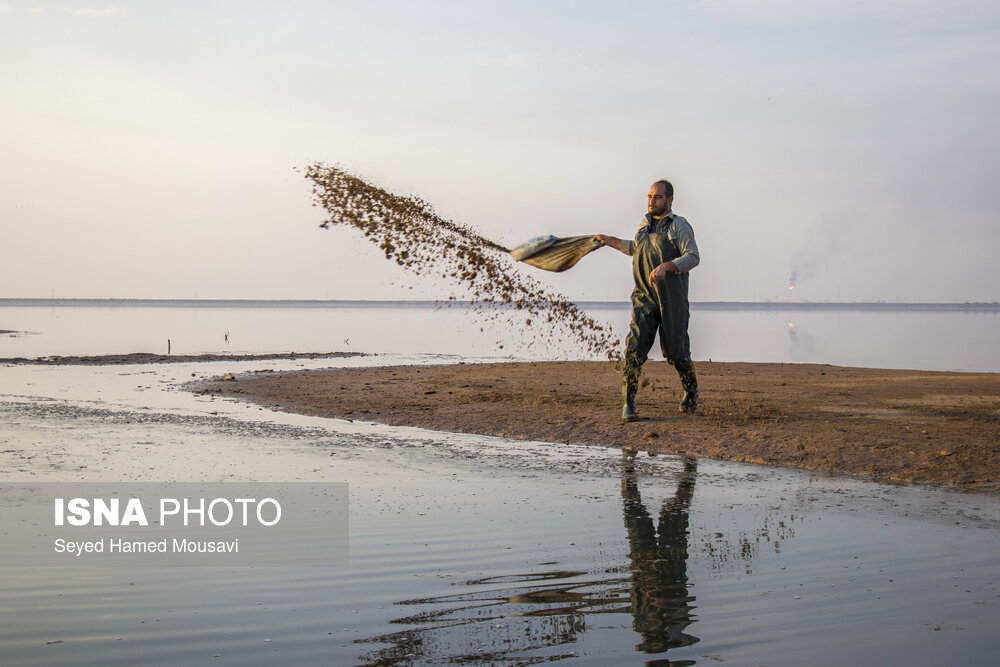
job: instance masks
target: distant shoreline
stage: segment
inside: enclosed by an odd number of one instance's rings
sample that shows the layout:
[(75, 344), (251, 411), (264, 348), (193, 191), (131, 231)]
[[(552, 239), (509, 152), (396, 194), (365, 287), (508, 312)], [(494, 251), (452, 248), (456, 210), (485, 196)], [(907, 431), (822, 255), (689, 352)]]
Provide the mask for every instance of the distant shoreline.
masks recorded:
[[(225, 307), (236, 308), (348, 308), (352, 307), (391, 308), (402, 306), (414, 308), (435, 308), (457, 306), (473, 306), (477, 302), (440, 300), (366, 300), (194, 299), (38, 298), (0, 298), (0, 307), (134, 307), (201, 308)], [(899, 302), (877, 301), (790, 301), (695, 301), (691, 303), (692, 310), (767, 310), (771, 311), (804, 310), (877, 311), (940, 311), (963, 312), (1000, 312), (1000, 302)], [(580, 301), (574, 302), (582, 308), (627, 310), (630, 306), (628, 300), (612, 301)]]
[(51, 356), (32, 358), (21, 357), (9, 358), (0, 358), (0, 365), (37, 365), (58, 366), (81, 365), (87, 366), (178, 363), (229, 361), (237, 362), (263, 360), (288, 360), (342, 358), (362, 356), (370, 356), (366, 353), (356, 352), (295, 353), (240, 354), (221, 354), (211, 353), (191, 355), (185, 354), (126, 353), (122, 354)]

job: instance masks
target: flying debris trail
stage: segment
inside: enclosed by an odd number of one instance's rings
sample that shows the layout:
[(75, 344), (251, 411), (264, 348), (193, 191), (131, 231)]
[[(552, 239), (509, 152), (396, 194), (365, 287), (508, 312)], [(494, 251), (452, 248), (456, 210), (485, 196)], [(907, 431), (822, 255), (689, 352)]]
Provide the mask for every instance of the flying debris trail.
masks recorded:
[(325, 209), (329, 216), (319, 226), (347, 225), (359, 230), (383, 251), (386, 258), (419, 276), (438, 275), (464, 288), (480, 313), (494, 319), (511, 311), (523, 311), (525, 325), (532, 328), (534, 335), (527, 346), (540, 339), (551, 343), (567, 340), (567, 335), (579, 341), (584, 351), (595, 357), (618, 360), (620, 345), (609, 325), (596, 321), (563, 296), (549, 291), (535, 279), (520, 275), (506, 248), (480, 235), (468, 227), (440, 217), (428, 203), (419, 198), (390, 193), (339, 167), (317, 162), (305, 167), (304, 176), (311, 182), (315, 204)]

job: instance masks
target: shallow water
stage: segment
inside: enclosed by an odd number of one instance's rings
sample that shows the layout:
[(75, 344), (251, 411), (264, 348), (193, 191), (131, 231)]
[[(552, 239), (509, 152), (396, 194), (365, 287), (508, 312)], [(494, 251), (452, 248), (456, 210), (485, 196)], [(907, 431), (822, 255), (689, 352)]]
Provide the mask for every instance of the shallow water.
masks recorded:
[(281, 414), (181, 390), (183, 382), (226, 372), (428, 360), (419, 356), (386, 356), (358, 359), (92, 367), (0, 367), (0, 473), (4, 481), (347, 481), (350, 486), (350, 564), (339, 568), (166, 568), (155, 570), (0, 567), (0, 644), (3, 664), (333, 664), (337, 665), (482, 664), (519, 665), (554, 660), (583, 665), (680, 664), (992, 664), (998, 650), (995, 629), (1000, 603), (1000, 497), (912, 487), (894, 487), (794, 470), (665, 457), (624, 459), (619, 451), (448, 434)]
[[(0, 328), (22, 333), (0, 336), (0, 358), (54, 355), (86, 355), (140, 352), (167, 354), (169, 339), (172, 354), (318, 352), (340, 351), (403, 355), (438, 355), (442, 361), (470, 358), (519, 359), (580, 359), (583, 353), (577, 341), (545, 339), (540, 321), (532, 328), (524, 325), (525, 313), (496, 311), (478, 314), (459, 304), (360, 302), (224, 302), (204, 304), (197, 302), (95, 302), (89, 305), (40, 301), (31, 306), (0, 300)], [(810, 363), (887, 368), (1000, 372), (1000, 356), (994, 351), (1000, 335), (1000, 312), (949, 310), (855, 310), (833, 309), (785, 310), (732, 307), (711, 308), (694, 303), (691, 321), (692, 350), (695, 360)], [(585, 313), (609, 325), (623, 339), (629, 328), (628, 302), (584, 304)], [(659, 358), (656, 345), (651, 358)]]

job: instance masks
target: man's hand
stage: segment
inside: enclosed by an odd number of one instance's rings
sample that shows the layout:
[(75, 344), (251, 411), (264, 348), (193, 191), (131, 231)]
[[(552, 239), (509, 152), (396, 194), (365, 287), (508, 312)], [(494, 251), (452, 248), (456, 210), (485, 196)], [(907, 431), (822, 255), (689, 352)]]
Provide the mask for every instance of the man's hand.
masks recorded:
[(592, 241), (599, 244), (601, 247), (608, 246), (613, 248), (627, 255), (628, 253), (625, 247), (625, 242), (621, 239), (613, 236), (602, 234), (597, 234), (592, 237)]
[(672, 261), (668, 261), (657, 266), (650, 274), (650, 279), (652, 283), (657, 284), (666, 278), (668, 273), (676, 274), (680, 273), (676, 266)]

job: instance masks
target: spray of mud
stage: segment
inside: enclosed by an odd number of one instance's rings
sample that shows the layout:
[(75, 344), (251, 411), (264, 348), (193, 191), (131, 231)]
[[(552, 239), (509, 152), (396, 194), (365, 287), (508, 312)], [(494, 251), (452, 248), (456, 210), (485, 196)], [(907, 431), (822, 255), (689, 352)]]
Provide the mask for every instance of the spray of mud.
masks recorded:
[(468, 227), (440, 217), (428, 203), (416, 197), (390, 193), (339, 167), (317, 162), (304, 167), (304, 177), (311, 181), (315, 205), (323, 207), (329, 216), (319, 226), (346, 225), (355, 228), (384, 252), (386, 258), (417, 275), (437, 275), (462, 288), (481, 317), (495, 319), (513, 310), (522, 312), (524, 325), (533, 333), (524, 344), (530, 348), (537, 343), (563, 341), (569, 336), (578, 341), (587, 356), (619, 361), (621, 345), (609, 326), (588, 316), (564, 296), (550, 291), (538, 281), (521, 274), (506, 248), (480, 235)]

